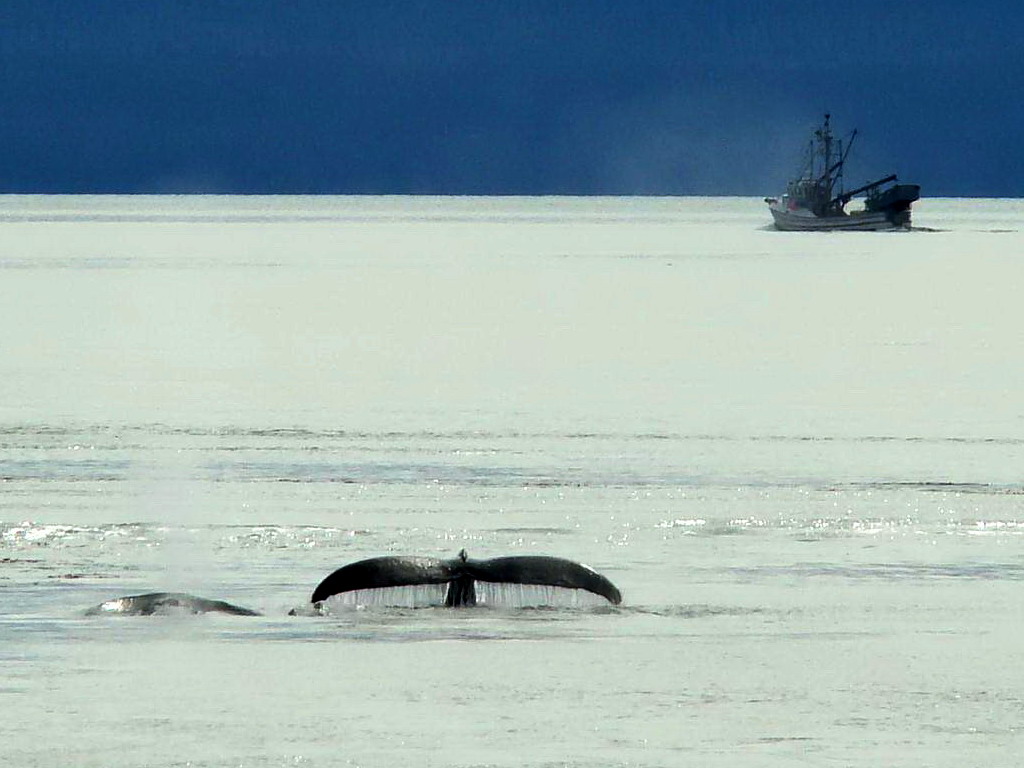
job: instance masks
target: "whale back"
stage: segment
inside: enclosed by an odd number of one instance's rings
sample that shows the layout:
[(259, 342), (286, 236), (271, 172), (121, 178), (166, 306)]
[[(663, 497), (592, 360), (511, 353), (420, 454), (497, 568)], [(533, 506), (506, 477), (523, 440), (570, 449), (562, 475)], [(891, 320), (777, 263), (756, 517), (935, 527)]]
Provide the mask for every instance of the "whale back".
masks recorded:
[(151, 615), (181, 613), (197, 614), (212, 613), (220, 613), (243, 616), (260, 616), (259, 612), (218, 600), (212, 600), (183, 593), (174, 593), (159, 592), (116, 598), (105, 602), (86, 611), (86, 615)]

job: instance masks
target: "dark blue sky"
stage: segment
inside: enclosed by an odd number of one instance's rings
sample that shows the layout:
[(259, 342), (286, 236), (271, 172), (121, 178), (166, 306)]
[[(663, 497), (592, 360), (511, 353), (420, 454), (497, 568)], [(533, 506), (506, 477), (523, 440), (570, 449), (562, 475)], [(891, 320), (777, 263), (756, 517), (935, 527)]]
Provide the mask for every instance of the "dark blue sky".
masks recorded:
[(848, 184), (895, 172), (933, 196), (1024, 196), (1024, 7), (1019, 0), (887, 2), (708, 0), (399, 2), (195, 1), (5, 0), (0, 9), (0, 139), (2, 192), (429, 193), (456, 194), (760, 194), (779, 192), (820, 114), (831, 110), (837, 130), (860, 129)]

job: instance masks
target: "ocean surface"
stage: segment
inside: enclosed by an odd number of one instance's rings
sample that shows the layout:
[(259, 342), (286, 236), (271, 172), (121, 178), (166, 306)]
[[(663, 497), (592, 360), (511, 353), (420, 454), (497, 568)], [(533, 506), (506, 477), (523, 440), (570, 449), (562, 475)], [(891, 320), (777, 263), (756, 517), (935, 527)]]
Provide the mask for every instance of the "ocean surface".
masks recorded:
[[(766, 205), (754, 198), (6, 197), (0, 202), (0, 762), (14, 766), (579, 768), (856, 766), (1017, 767), (1024, 752), (1024, 200), (925, 199), (915, 206), (915, 231), (888, 233), (783, 233), (771, 230)], [(363, 605), (316, 616), (303, 611), (314, 586), (338, 566), (387, 553), (452, 558), (463, 547), (475, 558), (545, 553), (589, 564), (622, 589), (623, 605), (486, 606), (463, 610)], [(252, 607), (264, 616), (85, 616), (85, 610), (115, 596), (178, 590)]]

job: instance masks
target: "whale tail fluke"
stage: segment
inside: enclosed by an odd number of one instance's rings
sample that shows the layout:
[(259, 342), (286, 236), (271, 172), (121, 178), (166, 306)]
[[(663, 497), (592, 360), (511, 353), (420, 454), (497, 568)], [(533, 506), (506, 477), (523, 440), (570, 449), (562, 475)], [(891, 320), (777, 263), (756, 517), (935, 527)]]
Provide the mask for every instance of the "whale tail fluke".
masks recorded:
[(432, 584), (445, 584), (456, 578), (447, 561), (430, 558), (397, 556), (371, 558), (346, 565), (330, 574), (317, 586), (312, 595), (311, 602), (320, 602), (335, 594), (361, 590)]
[(395, 556), (371, 558), (346, 565), (327, 576), (314, 590), (310, 601), (316, 605), (334, 595), (362, 590), (428, 585), (447, 585), (444, 604), (451, 607), (476, 605), (476, 582), (554, 587), (586, 591), (600, 596), (617, 606), (621, 601), (621, 593), (608, 579), (587, 566), (562, 558), (546, 556), (513, 556), (482, 560), (469, 559), (463, 549), (457, 558), (450, 560), (417, 557)]
[(588, 566), (566, 559), (548, 556), (510, 556), (478, 561), (467, 560), (465, 571), (476, 580), (489, 582), (580, 589), (602, 596), (615, 606), (621, 603), (621, 594), (611, 581)]

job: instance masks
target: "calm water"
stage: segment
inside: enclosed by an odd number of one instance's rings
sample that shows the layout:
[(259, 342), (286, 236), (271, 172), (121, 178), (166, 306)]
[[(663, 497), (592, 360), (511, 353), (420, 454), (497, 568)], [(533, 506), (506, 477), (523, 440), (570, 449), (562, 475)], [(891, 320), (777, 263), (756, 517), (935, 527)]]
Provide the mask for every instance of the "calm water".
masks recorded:
[[(0, 741), (5, 759), (18, 766), (571, 766), (1016, 766), (1024, 747), (1024, 399), (1024, 333), (1020, 328), (1024, 201), (927, 199), (914, 208), (919, 232), (792, 234), (770, 231), (765, 204), (753, 199), (0, 197)], [(324, 575), (351, 560), (391, 553), (451, 557), (464, 546), (474, 557), (545, 553), (590, 563), (623, 590), (622, 607), (348, 610), (326, 617), (290, 616)], [(259, 609), (265, 617), (84, 617), (84, 610), (115, 595), (182, 590)]]

